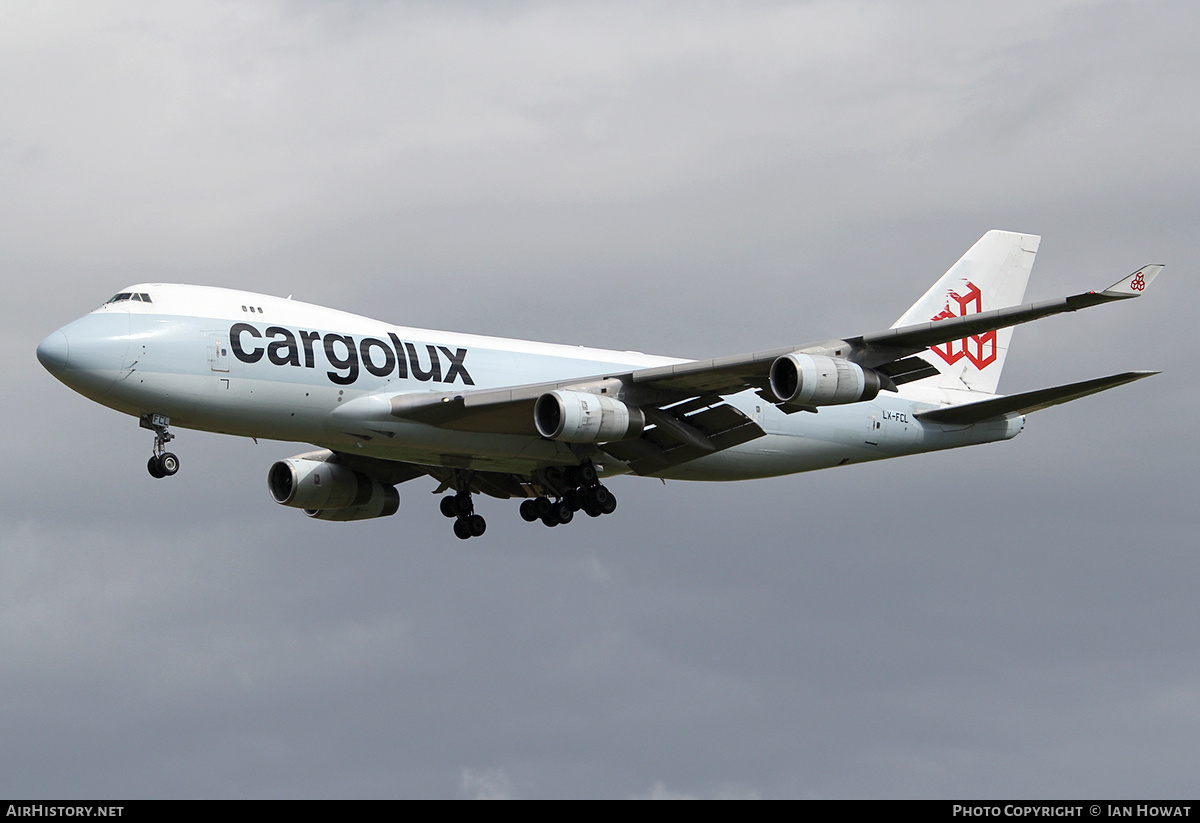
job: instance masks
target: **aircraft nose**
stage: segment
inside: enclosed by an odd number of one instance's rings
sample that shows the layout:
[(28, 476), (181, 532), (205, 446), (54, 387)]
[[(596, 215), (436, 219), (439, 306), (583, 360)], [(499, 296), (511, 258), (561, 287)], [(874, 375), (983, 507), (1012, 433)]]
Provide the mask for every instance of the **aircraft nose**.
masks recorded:
[(46, 369), (53, 373), (64, 370), (67, 366), (69, 358), (69, 344), (66, 335), (61, 331), (56, 331), (44, 339), (37, 347), (37, 358)]

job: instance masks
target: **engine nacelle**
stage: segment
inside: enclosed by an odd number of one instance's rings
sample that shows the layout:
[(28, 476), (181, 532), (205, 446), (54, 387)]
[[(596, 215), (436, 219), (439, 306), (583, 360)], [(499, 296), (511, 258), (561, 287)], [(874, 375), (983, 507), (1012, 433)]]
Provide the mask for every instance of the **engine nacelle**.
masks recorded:
[(593, 393), (557, 390), (539, 396), (534, 411), (535, 426), (542, 436), (554, 440), (577, 443), (594, 443), (609, 442), (639, 437), (645, 425), (645, 417), (639, 408), (629, 406), (615, 398)]
[(268, 472), (268, 485), (274, 499), (280, 504), (303, 509), (311, 516), (329, 520), (353, 520), (392, 515), (399, 508), (399, 492), (393, 487), (382, 484), (361, 473), (338, 464), (305, 456), (277, 461)]
[(393, 515), (398, 510), (400, 503), (400, 496), (397, 488), (373, 482), (371, 497), (365, 504), (347, 507), (328, 509), (305, 509), (305, 514), (316, 519), (331, 521), (353, 521)]
[(769, 377), (771, 393), (787, 406), (815, 406), (844, 404), (870, 400), (878, 395), (882, 384), (878, 374), (846, 359), (821, 355), (811, 355), (797, 352), (777, 358), (772, 364)]

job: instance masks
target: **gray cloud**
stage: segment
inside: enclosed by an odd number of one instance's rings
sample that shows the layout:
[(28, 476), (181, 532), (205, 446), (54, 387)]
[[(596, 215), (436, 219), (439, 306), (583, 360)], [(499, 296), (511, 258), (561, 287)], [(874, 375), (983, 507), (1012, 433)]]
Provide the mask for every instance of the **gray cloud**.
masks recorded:
[[(541, 4), (131, 3), (6, 5), (0, 13), (0, 237), (10, 318), (0, 329), (6, 360), (0, 555), (1, 788), (40, 797), (637, 796), (1190, 797), (1200, 689), (1197, 660), (1191, 408), (1197, 397), (1187, 350), (1197, 207), (1196, 16), (1185, 3), (1018, 3), (991, 10), (951, 3)], [(131, 421), (69, 392), (33, 360), (37, 341), (129, 283), (155, 279), (259, 289), (408, 324), (701, 357), (885, 328), (987, 228), (1043, 233), (1031, 300), (1102, 287), (1147, 262), (1169, 267), (1146, 299), (1020, 328), (1001, 390), (1020, 391), (1133, 368), (1163, 369), (1161, 377), (1034, 415), (1016, 442), (775, 480), (716, 485), (617, 480), (618, 514), (553, 530), (523, 524), (510, 504), (483, 500), (488, 536), (464, 545), (450, 537), (426, 482), (403, 485), (400, 515), (374, 523), (317, 524), (270, 502), (263, 484), (269, 463), (305, 447), (182, 431), (180, 476), (156, 483), (143, 470), (151, 439)]]

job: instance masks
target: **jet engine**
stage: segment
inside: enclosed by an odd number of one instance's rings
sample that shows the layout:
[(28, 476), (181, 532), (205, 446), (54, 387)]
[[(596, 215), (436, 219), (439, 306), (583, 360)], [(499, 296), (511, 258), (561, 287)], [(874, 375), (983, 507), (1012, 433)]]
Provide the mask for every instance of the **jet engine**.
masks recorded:
[(845, 404), (875, 399), (881, 388), (880, 376), (874, 371), (842, 358), (795, 352), (775, 359), (770, 369), (769, 382), (771, 393), (786, 406), (800, 407)]
[(539, 396), (534, 411), (535, 426), (542, 436), (554, 440), (577, 443), (594, 443), (609, 442), (639, 437), (645, 425), (645, 419), (641, 410), (608, 396), (584, 392), (557, 390)]
[(268, 485), (274, 499), (280, 504), (303, 509), (307, 515), (318, 519), (341, 521), (366, 519), (392, 515), (398, 510), (400, 502), (399, 492), (394, 487), (382, 484), (361, 473), (335, 463), (306, 456), (298, 456), (275, 462), (268, 474)]

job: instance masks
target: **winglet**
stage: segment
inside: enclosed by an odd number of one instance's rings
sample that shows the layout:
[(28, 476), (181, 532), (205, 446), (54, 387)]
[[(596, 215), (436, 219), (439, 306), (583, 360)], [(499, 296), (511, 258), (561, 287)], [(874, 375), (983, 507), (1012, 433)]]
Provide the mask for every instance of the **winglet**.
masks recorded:
[(1142, 268), (1101, 292), (1106, 296), (1117, 298), (1139, 297), (1165, 266), (1156, 264), (1146, 266)]

